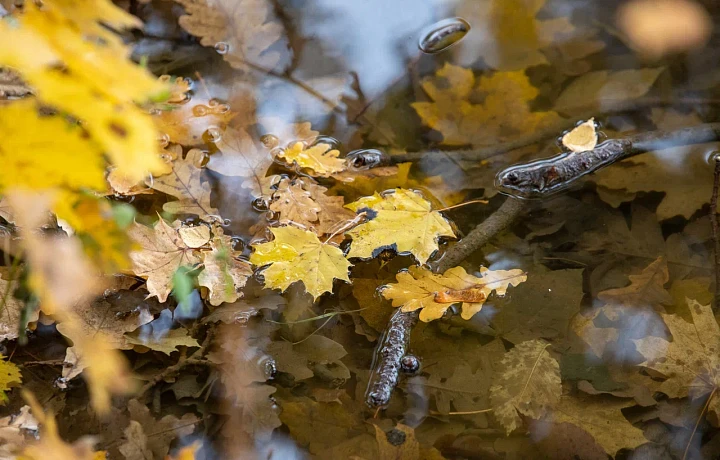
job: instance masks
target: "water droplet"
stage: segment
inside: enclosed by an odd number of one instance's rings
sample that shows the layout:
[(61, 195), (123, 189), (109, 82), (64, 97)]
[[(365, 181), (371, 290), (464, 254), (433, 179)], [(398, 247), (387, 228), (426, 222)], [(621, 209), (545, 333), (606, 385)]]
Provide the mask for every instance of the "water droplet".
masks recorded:
[(279, 143), (279, 138), (276, 136), (272, 134), (266, 134), (262, 136), (261, 135), (260, 140), (266, 148), (271, 149), (278, 147)]
[(157, 108), (153, 108), (149, 110), (148, 109), (148, 114), (152, 116), (158, 116), (162, 114), (162, 110), (161, 110)]
[(346, 162), (349, 168), (355, 170), (365, 170), (388, 164), (390, 157), (386, 153), (376, 149), (360, 149), (349, 152), (346, 156)]
[(159, 142), (161, 148), (165, 148), (169, 145), (170, 139), (169, 135), (165, 133), (162, 133), (158, 138), (158, 144)]
[(236, 236), (232, 236), (234, 237), (231, 237), (231, 241), (232, 249), (235, 251), (241, 252), (243, 251), (245, 247), (245, 243), (242, 238)]
[(720, 162), (720, 151), (710, 151), (706, 158), (706, 160), (710, 165), (715, 166), (716, 162)]
[(256, 198), (252, 203), (252, 207), (257, 211), (260, 212), (265, 212), (269, 210), (269, 203), (267, 199), (263, 197), (258, 197), (260, 198)]
[(409, 354), (401, 357), (401, 368), (402, 372), (410, 374), (416, 373), (420, 368), (421, 363), (419, 359), (413, 355)]
[(261, 358), (259, 363), (264, 372), (267, 379), (273, 379), (277, 373), (277, 369), (275, 360), (268, 356), (264, 356), (266, 357)]
[(189, 217), (183, 220), (182, 222), (184, 226), (193, 227), (203, 225), (203, 221), (197, 216), (192, 216), (194, 217)]
[(228, 53), (230, 49), (230, 45), (228, 43), (224, 42), (219, 42), (214, 45), (214, 47), (217, 53), (223, 55)]
[(209, 112), (209, 110), (207, 106), (200, 104), (195, 106), (192, 109), (193, 116), (198, 117), (202, 117), (206, 116)]
[(221, 226), (227, 227), (231, 225), (232, 221), (229, 219), (223, 219)]
[(268, 210), (265, 215), (267, 220), (271, 223), (273, 223), (277, 221), (279, 217), (279, 213), (272, 211)]
[(422, 30), (418, 46), (421, 51), (428, 54), (436, 54), (448, 48), (461, 40), (470, 30), (470, 24), (462, 18), (456, 17), (442, 20), (431, 25)]
[(210, 155), (208, 151), (202, 150), (198, 158), (195, 160), (194, 165), (199, 168), (206, 168), (210, 160)]
[(222, 137), (220, 130), (216, 127), (209, 127), (205, 132), (205, 136), (206, 134), (208, 142), (216, 143), (220, 141)]

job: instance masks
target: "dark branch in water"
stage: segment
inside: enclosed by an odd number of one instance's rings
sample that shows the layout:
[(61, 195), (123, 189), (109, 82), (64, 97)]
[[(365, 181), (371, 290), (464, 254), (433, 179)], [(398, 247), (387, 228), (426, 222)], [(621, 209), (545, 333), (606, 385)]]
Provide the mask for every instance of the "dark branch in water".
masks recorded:
[(512, 166), (498, 173), (496, 185), (502, 192), (520, 198), (543, 198), (565, 189), (582, 177), (624, 159), (642, 153), (680, 146), (720, 141), (720, 123), (710, 123), (672, 131), (657, 131), (640, 134), (623, 139), (613, 139), (602, 143), (592, 150), (576, 153), (563, 153), (550, 158), (542, 159), (523, 164)]
[(718, 203), (718, 196), (720, 189), (720, 157), (716, 152), (713, 157), (714, 163), (714, 178), (712, 195), (710, 205), (710, 217), (712, 228), (712, 233), (714, 245), (715, 259), (715, 298), (712, 311), (717, 312), (720, 307), (720, 225), (717, 207)]
[[(417, 323), (419, 312), (403, 312), (399, 308), (392, 316), (384, 334), (380, 340), (376, 349), (375, 362), (366, 394), (366, 403), (371, 407), (385, 407), (389, 402), (393, 391), (398, 382), (399, 373), (402, 366), (402, 358), (407, 355), (407, 349), (412, 328)], [(474, 252), (483, 246), (496, 235), (509, 226), (526, 208), (525, 203), (509, 196), (499, 209), (482, 222), (444, 254), (441, 259), (431, 264), (431, 269), (437, 273), (442, 273), (457, 265)]]

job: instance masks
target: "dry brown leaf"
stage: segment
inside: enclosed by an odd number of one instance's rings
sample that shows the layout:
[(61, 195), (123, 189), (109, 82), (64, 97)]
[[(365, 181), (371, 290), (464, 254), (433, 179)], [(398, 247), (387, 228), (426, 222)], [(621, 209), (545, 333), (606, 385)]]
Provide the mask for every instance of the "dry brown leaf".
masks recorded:
[(340, 223), (348, 221), (354, 218), (355, 214), (344, 207), (344, 199), (340, 196), (326, 196), (327, 188), (305, 179), (283, 179), (277, 186), (277, 190), (273, 195), (273, 200), (270, 205), (270, 210), (279, 213), (279, 224), (292, 224), (307, 228), (320, 235), (326, 234), (337, 228)]
[(533, 418), (540, 418), (557, 405), (562, 394), (559, 363), (547, 351), (548, 344), (540, 339), (521, 343), (507, 353), (501, 363), (501, 367), (493, 377), (493, 384), (490, 389), (490, 399), (494, 415), (509, 434), (523, 423), (520, 414)]
[[(127, 460), (148, 459), (163, 459), (169, 451), (170, 444), (176, 437), (180, 438), (190, 435), (195, 429), (195, 425), (199, 420), (194, 414), (185, 414), (179, 419), (173, 415), (168, 415), (158, 420), (154, 418), (147, 407), (135, 399), (131, 399), (127, 405), (132, 419), (130, 426), (125, 431), (126, 441), (120, 446), (120, 450)], [(139, 458), (138, 453), (144, 455)]]
[[(456, 303), (462, 302), (462, 319), (469, 319), (482, 309), (484, 303), (493, 291), (499, 296), (503, 297), (509, 287), (518, 285), (527, 279), (526, 275), (521, 269), (492, 271), (484, 267), (480, 269), (481, 278), (470, 275), (461, 267), (455, 267), (448, 270), (443, 275), (437, 275), (422, 267), (410, 267), (409, 271), (398, 273), (397, 278), (398, 283), (390, 284), (381, 292), (383, 296), (392, 301), (393, 306), (400, 307), (407, 312), (421, 309), (420, 319), (426, 322), (441, 318), (449, 307)], [(474, 294), (472, 298), (466, 297), (470, 292)]]
[(282, 70), (289, 61), (291, 54), (283, 26), (276, 18), (273, 2), (266, 0), (176, 0), (185, 7), (186, 15), (180, 17), (179, 23), (188, 32), (201, 38), (201, 45), (215, 48), (232, 67), (247, 71), (259, 66), (265, 69)]
[(205, 155), (201, 150), (193, 149), (187, 153), (186, 158), (177, 158), (173, 163), (172, 173), (154, 178), (146, 183), (150, 187), (179, 199), (163, 204), (163, 210), (173, 214), (187, 214), (196, 215), (205, 220), (218, 220), (219, 211), (210, 205), (210, 184), (203, 180), (203, 171), (201, 164)]
[(130, 257), (133, 264), (132, 270), (135, 275), (143, 277), (147, 280), (147, 286), (150, 296), (157, 296), (160, 302), (165, 302), (172, 288), (172, 276), (180, 266), (194, 266), (202, 261), (196, 250), (185, 244), (177, 231), (181, 226), (180, 221), (176, 221), (170, 226), (162, 218), (151, 228), (135, 223), (128, 229), (129, 236), (142, 248), (131, 252)]
[(598, 294), (598, 299), (608, 304), (627, 307), (656, 306), (672, 304), (672, 298), (664, 286), (669, 281), (669, 275), (667, 263), (664, 257), (661, 256), (649, 265), (638, 275), (629, 275), (630, 285), (622, 288), (612, 289), (603, 291)]
[(207, 167), (214, 171), (227, 176), (234, 176), (247, 178), (242, 184), (243, 188), (249, 188), (254, 197), (268, 196), (272, 194), (271, 186), (280, 180), (279, 176), (266, 177), (267, 170), (273, 163), (272, 153), (263, 147), (258, 146), (244, 129), (227, 128), (215, 143), (220, 152), (211, 156)]

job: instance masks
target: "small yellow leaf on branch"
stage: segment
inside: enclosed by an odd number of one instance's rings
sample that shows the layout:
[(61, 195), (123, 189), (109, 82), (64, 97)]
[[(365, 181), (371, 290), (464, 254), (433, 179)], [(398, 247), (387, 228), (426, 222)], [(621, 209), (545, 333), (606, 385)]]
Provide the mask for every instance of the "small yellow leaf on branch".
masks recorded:
[(351, 265), (345, 258), (339, 248), (331, 244), (321, 242), (315, 233), (289, 226), (270, 229), (275, 237), (273, 241), (252, 246), (255, 250), (250, 259), (251, 263), (260, 267), (268, 265), (262, 272), (266, 287), (286, 290), (293, 282), (302, 281), (308, 293), (317, 298), (325, 292), (331, 292), (334, 278), (349, 282), (348, 270)]
[(520, 269), (491, 271), (483, 266), (480, 270), (482, 277), (476, 277), (469, 274), (461, 267), (455, 267), (448, 270), (441, 276), (421, 267), (410, 267), (409, 271), (397, 273), (397, 279), (398, 283), (390, 284), (381, 292), (384, 297), (391, 300), (394, 307), (400, 307), (407, 312), (421, 309), (420, 320), (427, 322), (441, 318), (447, 309), (454, 304), (462, 302), (462, 319), (468, 319), (481, 310), (484, 303), (493, 291), (499, 296), (504, 296), (508, 288), (526, 281), (527, 275)]
[(381, 195), (376, 192), (373, 196), (366, 197), (345, 206), (353, 211), (361, 212), (367, 208), (369, 221), (347, 232), (353, 239), (348, 257), (372, 258), (384, 248), (395, 248), (399, 253), (408, 252), (414, 255), (420, 263), (424, 264), (437, 249), (439, 236), (456, 237), (449, 223), (439, 212), (431, 210), (431, 203), (416, 192), (397, 188), (393, 193)]

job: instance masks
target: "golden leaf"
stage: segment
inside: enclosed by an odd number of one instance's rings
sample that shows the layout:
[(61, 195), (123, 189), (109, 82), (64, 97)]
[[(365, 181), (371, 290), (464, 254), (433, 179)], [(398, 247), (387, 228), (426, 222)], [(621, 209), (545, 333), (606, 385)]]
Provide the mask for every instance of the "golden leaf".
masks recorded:
[[(560, 119), (555, 112), (530, 112), (529, 102), (536, 98), (540, 92), (532, 85), (523, 71), (511, 72), (498, 72), (490, 76), (482, 76), (477, 80), (472, 71), (446, 63), (444, 67), (436, 72), (435, 76), (422, 78), (421, 86), (432, 102), (416, 102), (411, 104), (425, 125), (441, 133), (443, 137), (442, 143), (446, 145), (489, 145), (509, 140), (518, 135), (537, 130), (556, 124)], [(470, 101), (481, 99), (483, 104), (475, 104)]]
[[(526, 275), (521, 269), (492, 271), (484, 267), (480, 269), (481, 278), (470, 275), (461, 267), (455, 267), (448, 270), (441, 276), (421, 267), (410, 267), (409, 271), (397, 273), (397, 279), (398, 283), (390, 284), (381, 292), (386, 299), (392, 300), (393, 307), (400, 307), (407, 312), (421, 309), (420, 320), (427, 322), (441, 318), (447, 309), (454, 304), (462, 302), (462, 319), (468, 319), (481, 310), (485, 301), (494, 290), (497, 296), (504, 296), (509, 286), (516, 286), (527, 279)], [(458, 293), (466, 293), (467, 289), (482, 294), (468, 301), (459, 298)]]
[(259, 148), (247, 132), (241, 129), (226, 128), (219, 139), (215, 143), (220, 152), (211, 156), (207, 168), (227, 176), (234, 176), (248, 178), (242, 184), (243, 188), (249, 188), (255, 197), (272, 195), (273, 190), (269, 187), (281, 180), (279, 176), (266, 177), (267, 170), (273, 163), (273, 157), (267, 149)]
[[(267, 0), (176, 0), (185, 7), (186, 15), (180, 17), (179, 23), (186, 31), (201, 38), (201, 45), (215, 48), (232, 67), (243, 70), (250, 70), (260, 66), (266, 69), (276, 69), (284, 67), (290, 57), (289, 47), (282, 24), (276, 19), (273, 3)], [(271, 47), (280, 51), (268, 51)]]
[(167, 136), (168, 141), (188, 146), (203, 144), (203, 136), (210, 128), (217, 129), (224, 129), (227, 125), (237, 114), (230, 110), (229, 106), (214, 99), (200, 94), (196, 94), (189, 98), (175, 103), (167, 104), (160, 109), (153, 110), (153, 119), (159, 131)]
[(580, 153), (594, 149), (597, 144), (598, 138), (594, 118), (592, 118), (578, 125), (573, 129), (561, 137), (561, 141), (563, 146), (572, 152)]
[(328, 177), (335, 173), (346, 170), (345, 160), (338, 158), (340, 152), (331, 148), (330, 144), (320, 143), (307, 148), (304, 142), (296, 142), (279, 152), (278, 157), (284, 159), (289, 165), (296, 165), (304, 169), (308, 169), (311, 171), (310, 175), (322, 177)]
[(540, 418), (550, 409), (557, 405), (562, 394), (559, 363), (546, 351), (549, 344), (541, 340), (533, 340), (518, 344), (515, 348), (506, 353), (501, 362), (501, 367), (493, 377), (493, 384), (490, 389), (490, 399), (494, 415), (505, 428), (508, 435), (522, 423), (521, 414), (533, 418)]
[(389, 442), (386, 433), (378, 426), (374, 424), (375, 432), (375, 437), (378, 444), (379, 456), (379, 460), (416, 460), (420, 458), (420, 444), (416, 439), (413, 428), (399, 423), (394, 430), (398, 430), (405, 435), (403, 442), (398, 445)]
[(176, 270), (183, 265), (192, 266), (201, 262), (201, 258), (194, 249), (188, 246), (178, 233), (180, 222), (176, 221), (170, 226), (163, 219), (159, 219), (152, 228), (136, 223), (132, 225), (128, 231), (131, 238), (142, 248), (129, 254), (133, 263), (132, 272), (146, 279), (148, 291), (151, 296), (157, 296), (160, 302), (165, 302), (172, 288), (172, 277)]
[(285, 224), (292, 223), (306, 228), (320, 235), (329, 233), (342, 222), (348, 221), (356, 217), (353, 213), (344, 208), (344, 199), (339, 196), (326, 196), (327, 189), (306, 179), (283, 179), (278, 184), (269, 208), (273, 211), (279, 213), (279, 224)]
[(347, 232), (353, 240), (347, 257), (372, 258), (379, 250), (394, 247), (399, 253), (410, 252), (423, 265), (438, 248), (438, 239), (443, 236), (456, 237), (451, 226), (439, 212), (431, 210), (431, 204), (417, 192), (397, 188), (393, 193), (381, 195), (376, 192), (373, 196), (363, 198), (347, 205), (349, 209), (358, 212), (368, 209), (368, 221)]
[(289, 226), (270, 229), (275, 238), (273, 241), (252, 246), (254, 251), (249, 260), (252, 264), (260, 267), (270, 265), (262, 271), (265, 286), (269, 288), (276, 288), (285, 291), (293, 282), (302, 281), (307, 292), (316, 298), (326, 292), (331, 292), (334, 278), (349, 282), (348, 270), (351, 265), (345, 258), (339, 248), (328, 243), (322, 243), (314, 233)]
[(4, 405), (8, 400), (6, 392), (10, 390), (10, 387), (21, 383), (22, 381), (20, 370), (16, 365), (11, 362), (7, 361), (5, 357), (0, 353), (0, 405)]
[(211, 250), (203, 253), (203, 268), (198, 277), (198, 284), (207, 288), (209, 292), (208, 300), (213, 307), (225, 302), (234, 302), (242, 296), (241, 290), (245, 285), (247, 280), (253, 273), (251, 266), (248, 262), (239, 258), (240, 253), (234, 250), (232, 238), (223, 234), (221, 229), (214, 228), (215, 234), (210, 244)]
[(635, 427), (626, 419), (621, 410), (634, 404), (632, 401), (604, 398), (600, 399), (580, 398), (569, 396), (562, 396), (547, 418), (556, 423), (570, 423), (581, 428), (593, 436), (595, 440), (613, 458), (619, 449), (631, 449), (648, 442), (641, 429)]
[(173, 214), (194, 214), (205, 220), (216, 220), (219, 215), (219, 211), (211, 206), (210, 201), (211, 190), (208, 182), (203, 182), (203, 170), (200, 166), (204, 156), (203, 151), (196, 149), (192, 149), (187, 154), (185, 159), (177, 158), (173, 163), (173, 168), (170, 174), (154, 178), (148, 183), (149, 187), (180, 199), (176, 201), (167, 202), (163, 206), (163, 210)]

